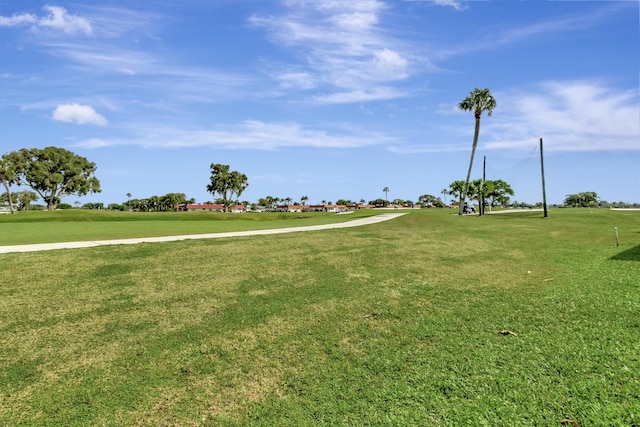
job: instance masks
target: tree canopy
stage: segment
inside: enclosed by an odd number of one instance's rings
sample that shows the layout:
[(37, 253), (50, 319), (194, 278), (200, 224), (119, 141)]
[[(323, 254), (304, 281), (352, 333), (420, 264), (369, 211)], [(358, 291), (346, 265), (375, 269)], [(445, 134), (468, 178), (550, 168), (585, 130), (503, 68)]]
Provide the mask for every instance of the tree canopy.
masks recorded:
[[(188, 199), (185, 193), (168, 193), (162, 196), (154, 195), (148, 198), (140, 199), (130, 199), (122, 203), (122, 207), (130, 210), (134, 210), (146, 212), (171, 212), (176, 211), (179, 205), (182, 204), (194, 203), (196, 201), (192, 198)], [(127, 195), (129, 198), (130, 194)]]
[(441, 199), (432, 195), (428, 194), (422, 194), (418, 199), (418, 203), (419, 203), (424, 207), (432, 207), (430, 206), (438, 207), (440, 208), (445, 206), (445, 205)]
[(48, 210), (55, 210), (59, 201), (64, 197), (71, 195), (83, 196), (89, 193), (97, 193), (101, 191), (99, 181), (94, 175), (97, 168), (95, 163), (89, 161), (85, 158), (65, 149), (57, 147), (47, 147), (43, 149), (33, 148), (10, 152), (3, 157), (12, 162), (16, 176), (15, 182), (20, 185), (25, 184), (30, 187), (46, 202)]
[(594, 207), (598, 206), (598, 197), (596, 192), (582, 192), (580, 193), (567, 195), (564, 201), (564, 206), (575, 207)]
[[(510, 196), (514, 196), (514, 191), (508, 183), (502, 180), (485, 180), (477, 179), (466, 184), (466, 193), (468, 197), (479, 201), (479, 205), (481, 199), (488, 200), (490, 206), (508, 206), (510, 202)], [(454, 197), (458, 197), (464, 189), (466, 183), (461, 180), (456, 180), (450, 184), (449, 189), (445, 192)]]
[(515, 194), (513, 190), (510, 185), (506, 182), (502, 180), (488, 180), (484, 182), (485, 188), (485, 198), (488, 199), (491, 207), (496, 206), (508, 206), (510, 202), (510, 197), (508, 196), (513, 196)]
[(231, 205), (235, 199), (241, 195), (248, 185), (248, 181), (247, 176), (237, 171), (231, 171), (229, 165), (217, 164), (210, 164), (211, 171), (210, 184), (207, 185), (207, 191), (211, 193), (212, 195), (219, 194), (222, 200), (224, 207), (224, 211), (228, 212)]

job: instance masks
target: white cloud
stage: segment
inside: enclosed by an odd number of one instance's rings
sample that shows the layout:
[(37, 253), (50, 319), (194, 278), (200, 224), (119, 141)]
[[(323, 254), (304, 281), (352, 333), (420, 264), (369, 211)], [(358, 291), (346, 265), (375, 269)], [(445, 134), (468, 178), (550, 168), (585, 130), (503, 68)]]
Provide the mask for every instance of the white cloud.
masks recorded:
[(464, 8), (461, 2), (454, 0), (432, 0), (436, 5), (445, 6), (451, 7), (457, 10), (463, 10)]
[(275, 41), (299, 54), (300, 63), (284, 70), (280, 76), (274, 77), (281, 82), (298, 84), (283, 85), (284, 88), (293, 87), (300, 89), (323, 88), (330, 94), (312, 97), (317, 102), (357, 102), (377, 99), (377, 93), (386, 93), (378, 99), (387, 99), (393, 95), (404, 96), (404, 92), (385, 88), (392, 82), (407, 79), (410, 74), (410, 57), (395, 38), (387, 35), (378, 25), (387, 6), (382, 2), (374, 0), (344, 1), (326, 0), (321, 2), (305, 0), (291, 0), (283, 3), (290, 8), (282, 16), (253, 16), (250, 21), (255, 25), (266, 28)]
[(107, 119), (103, 116), (95, 111), (91, 106), (85, 105), (81, 105), (77, 103), (73, 103), (71, 104), (61, 104), (57, 106), (52, 115), (52, 118), (57, 121), (67, 122), (79, 124), (91, 124), (101, 126), (107, 125), (108, 123)]
[(17, 26), (29, 24), (33, 24), (37, 22), (37, 18), (33, 15), (24, 13), (19, 15), (14, 15), (10, 17), (0, 16), (0, 26)]
[(309, 89), (313, 89), (316, 85), (315, 79), (313, 75), (307, 72), (301, 71), (290, 70), (274, 74), (274, 78), (280, 81), (280, 86), (284, 88), (295, 88), (308, 90)]
[(376, 87), (369, 90), (358, 90), (339, 92), (335, 92), (324, 95), (318, 95), (314, 97), (315, 101), (323, 103), (337, 104), (341, 104), (363, 102), (369, 102), (395, 99), (408, 96), (407, 94), (395, 89), (387, 87)]
[(48, 13), (44, 16), (40, 17), (26, 13), (15, 15), (8, 17), (0, 16), (0, 26), (12, 26), (31, 25), (35, 28), (51, 28), (62, 31), (68, 34), (85, 33), (83, 34), (91, 35), (93, 31), (90, 21), (85, 18), (75, 15), (69, 14), (65, 8), (57, 6), (50, 6), (48, 5), (43, 8)]
[(455, 9), (456, 10), (465, 10), (467, 6), (464, 6), (462, 2), (455, 0), (404, 0), (402, 1), (413, 2), (417, 2), (432, 3), (439, 6), (451, 7)]
[[(640, 96), (637, 90), (618, 89), (596, 81), (548, 81), (521, 88), (492, 93), (499, 104), (491, 116), (482, 115), (478, 150), (498, 150), (504, 152), (530, 151), (538, 145), (539, 138), (543, 138), (546, 152), (640, 151)], [(429, 144), (397, 145), (390, 147), (390, 151), (403, 154), (456, 152), (468, 150), (473, 133), (473, 114), (460, 111), (455, 104), (440, 105), (436, 109), (441, 118), (429, 126)]]
[(373, 62), (381, 78), (385, 78), (390, 80), (407, 78), (406, 70), (408, 65), (408, 61), (395, 51), (386, 48), (373, 52), (374, 57)]
[(637, 91), (616, 89), (597, 82), (589, 81), (548, 81), (531, 87), (526, 91), (519, 90), (495, 95), (499, 105), (492, 117), (483, 122), (486, 137), (489, 141), (484, 144), (485, 149), (510, 149), (529, 146), (541, 137), (545, 140), (545, 149), (549, 151), (591, 151), (640, 150), (640, 100)]
[(86, 148), (97, 148), (106, 147), (114, 145), (112, 141), (100, 139), (98, 138), (91, 138), (89, 139), (84, 141), (80, 144), (77, 145)]

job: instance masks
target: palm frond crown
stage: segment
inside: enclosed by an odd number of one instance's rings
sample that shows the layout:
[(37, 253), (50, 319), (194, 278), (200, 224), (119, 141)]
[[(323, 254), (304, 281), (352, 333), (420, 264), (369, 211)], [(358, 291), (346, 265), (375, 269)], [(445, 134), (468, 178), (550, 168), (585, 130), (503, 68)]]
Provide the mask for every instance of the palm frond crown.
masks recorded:
[(497, 105), (495, 98), (491, 94), (489, 88), (482, 89), (476, 88), (470, 92), (469, 96), (458, 104), (458, 109), (465, 111), (474, 111), (475, 117), (481, 117), (482, 112), (486, 111), (488, 116), (491, 116), (493, 110)]

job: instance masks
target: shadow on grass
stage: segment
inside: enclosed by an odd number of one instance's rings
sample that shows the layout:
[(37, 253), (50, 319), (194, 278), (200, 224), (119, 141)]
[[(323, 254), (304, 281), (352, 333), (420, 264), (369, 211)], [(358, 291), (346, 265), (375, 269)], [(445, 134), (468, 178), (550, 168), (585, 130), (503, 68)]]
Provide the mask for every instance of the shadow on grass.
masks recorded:
[(610, 258), (610, 260), (631, 261), (640, 261), (640, 245), (639, 245), (632, 248), (619, 253), (616, 255)]

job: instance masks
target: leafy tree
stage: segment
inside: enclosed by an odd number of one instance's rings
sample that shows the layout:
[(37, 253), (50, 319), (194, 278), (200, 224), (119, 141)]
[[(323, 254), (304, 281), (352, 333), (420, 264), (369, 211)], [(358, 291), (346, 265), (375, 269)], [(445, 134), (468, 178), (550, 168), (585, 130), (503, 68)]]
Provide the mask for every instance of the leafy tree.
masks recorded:
[(18, 208), (22, 211), (30, 209), (31, 202), (38, 201), (38, 195), (34, 192), (25, 190), (15, 193), (18, 204)]
[(510, 201), (510, 196), (514, 196), (515, 193), (509, 184), (502, 180), (487, 180), (485, 182), (486, 190), (485, 194), (485, 198), (489, 200), (489, 204), (491, 207), (496, 206), (508, 206)]
[(580, 193), (567, 195), (564, 201), (564, 206), (575, 207), (598, 207), (598, 197), (596, 192), (582, 192)]
[(276, 205), (279, 199), (275, 197), (269, 195), (261, 199), (260, 197), (258, 200), (258, 204), (262, 206), (264, 206), (271, 209), (272, 208)]
[(159, 205), (158, 210), (165, 211), (175, 211), (179, 205), (187, 202), (186, 194), (182, 193), (167, 193), (167, 194), (159, 198)]
[(444, 207), (444, 204), (441, 199), (429, 194), (423, 194), (425, 195), (421, 195), (418, 199), (418, 203), (425, 207), (435, 206), (436, 207)]
[(485, 182), (481, 179), (477, 179), (472, 181), (468, 183), (467, 188), (467, 195), (470, 200), (477, 200), (478, 204), (478, 214), (481, 215), (483, 214), (483, 206), (482, 206), (484, 194), (486, 190)]
[(71, 195), (83, 196), (89, 193), (96, 193), (101, 191), (99, 181), (94, 175), (97, 168), (95, 164), (82, 157), (62, 148), (54, 147), (47, 147), (43, 149), (34, 148), (30, 149), (23, 149), (9, 153), (8, 157), (15, 166), (17, 184), (25, 184), (32, 188), (46, 202), (48, 210), (55, 210), (58, 204), (62, 198)]
[(382, 207), (386, 206), (387, 202), (385, 199), (379, 199), (381, 198), (373, 200), (372, 200), (367, 203), (370, 205), (372, 205), (376, 207)]
[(248, 181), (247, 176), (237, 171), (230, 171), (229, 165), (217, 164), (210, 164), (211, 172), (210, 183), (207, 187), (207, 191), (213, 195), (218, 194), (221, 196), (223, 203), (225, 212), (228, 212), (232, 202), (237, 196), (238, 198), (248, 185)]
[(357, 204), (352, 201), (347, 199), (338, 199), (336, 202), (337, 205), (344, 205), (348, 206), (350, 205), (354, 205)]
[(486, 111), (488, 116), (491, 116), (493, 109), (496, 108), (497, 104), (494, 98), (491, 94), (489, 88), (481, 89), (476, 88), (469, 94), (470, 95), (458, 104), (458, 109), (465, 111), (473, 111), (475, 119), (475, 128), (470, 161), (464, 188), (460, 195), (459, 208), (459, 215), (462, 215), (464, 200), (466, 197), (468, 187), (475, 153), (477, 146), (480, 128), (480, 121), (482, 113)]
[(305, 196), (301, 196), (300, 200), (304, 207), (306, 204), (306, 203), (308, 200), (309, 199), (308, 196), (304, 195)]
[(3, 155), (0, 159), (0, 180), (5, 188), (10, 211), (13, 215), (15, 208), (14, 210), (13, 199), (11, 193), (10, 186), (17, 182), (17, 178), (15, 165), (11, 159), (7, 155)]
[(6, 191), (1, 194), (0, 195), (0, 203), (4, 204), (9, 202), (9, 197), (11, 197), (11, 200), (14, 205), (17, 204), (17, 197), (15, 193), (7, 193)]

